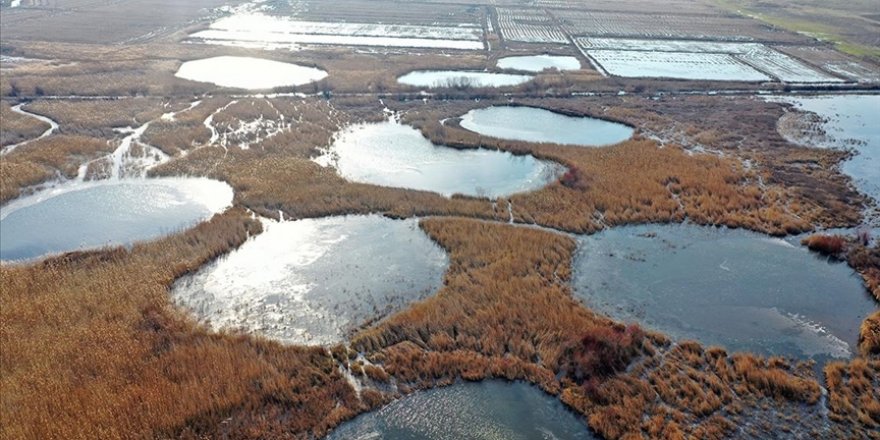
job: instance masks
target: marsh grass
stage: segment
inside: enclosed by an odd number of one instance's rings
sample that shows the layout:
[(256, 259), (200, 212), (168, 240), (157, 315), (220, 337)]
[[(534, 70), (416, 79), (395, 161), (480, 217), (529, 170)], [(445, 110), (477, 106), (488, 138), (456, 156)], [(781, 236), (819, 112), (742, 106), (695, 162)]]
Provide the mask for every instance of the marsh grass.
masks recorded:
[(0, 104), (0, 121), (2, 121), (2, 130), (0, 130), (0, 146), (5, 146), (19, 143), (27, 140), (36, 138), (49, 129), (49, 125), (35, 118), (12, 111), (12, 106), (4, 100)]
[(4, 156), (0, 162), (0, 203), (4, 203), (20, 195), (22, 190), (30, 186), (45, 182), (55, 177), (70, 178), (76, 177), (80, 164), (99, 157), (113, 151), (114, 145), (106, 140), (80, 135), (54, 135), (25, 144)]

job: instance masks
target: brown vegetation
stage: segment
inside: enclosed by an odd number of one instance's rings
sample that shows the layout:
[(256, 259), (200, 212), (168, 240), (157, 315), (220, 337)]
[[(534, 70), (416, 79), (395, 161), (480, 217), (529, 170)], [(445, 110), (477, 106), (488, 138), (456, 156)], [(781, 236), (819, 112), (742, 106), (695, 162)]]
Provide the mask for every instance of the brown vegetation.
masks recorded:
[(0, 121), (2, 121), (2, 130), (0, 130), (0, 147), (19, 143), (27, 140), (36, 138), (49, 129), (49, 125), (35, 118), (12, 111), (12, 106), (4, 100), (0, 104)]
[(826, 365), (824, 370), (826, 377), (828, 396), (829, 418), (839, 424), (851, 426), (863, 426), (868, 430), (868, 434), (861, 438), (870, 438), (877, 439), (880, 431), (880, 360), (872, 359), (857, 358), (847, 362), (832, 362)]
[(83, 163), (101, 156), (113, 150), (113, 145), (108, 141), (84, 136), (72, 135), (54, 135), (46, 138), (37, 140), (26, 144), (6, 155), (0, 161), (0, 203), (4, 203), (18, 196), (22, 190), (29, 186), (39, 184), (55, 177), (71, 178), (76, 177), (79, 166)]
[(158, 117), (172, 109), (164, 106), (163, 100), (156, 98), (130, 98), (126, 99), (78, 100), (39, 100), (30, 103), (23, 109), (46, 116), (58, 123), (60, 133), (77, 134), (104, 137), (113, 137), (112, 128), (125, 127), (131, 126), (135, 127)]
[(802, 240), (802, 244), (806, 246), (811, 250), (819, 253), (837, 258), (841, 257), (841, 255), (847, 247), (847, 242), (842, 236), (836, 235), (830, 235), (817, 234), (806, 237)]
[(874, 355), (880, 355), (880, 309), (866, 318), (862, 323), (860, 327), (859, 342), (859, 348), (862, 356), (868, 357)]
[(738, 160), (706, 154), (691, 154), (678, 145), (667, 145), (661, 148), (656, 142), (639, 136), (611, 147), (566, 147), (549, 144), (535, 144), (487, 138), (449, 124), (442, 126), (435, 122), (446, 117), (462, 115), (470, 106), (452, 104), (438, 111), (411, 109), (403, 119), (418, 127), (435, 142), (463, 148), (481, 147), (502, 149), (521, 154), (527, 153), (561, 162), (578, 173), (577, 186), (573, 174), (563, 178), (559, 185), (552, 185), (543, 190), (511, 197), (517, 222), (534, 223), (577, 232), (592, 232), (604, 227), (632, 223), (657, 222), (677, 222), (687, 218), (697, 223), (743, 227), (773, 234), (782, 234), (802, 231), (838, 215), (829, 208), (798, 198), (792, 201), (792, 190), (781, 184), (771, 185), (763, 183), (763, 172), (748, 169)]

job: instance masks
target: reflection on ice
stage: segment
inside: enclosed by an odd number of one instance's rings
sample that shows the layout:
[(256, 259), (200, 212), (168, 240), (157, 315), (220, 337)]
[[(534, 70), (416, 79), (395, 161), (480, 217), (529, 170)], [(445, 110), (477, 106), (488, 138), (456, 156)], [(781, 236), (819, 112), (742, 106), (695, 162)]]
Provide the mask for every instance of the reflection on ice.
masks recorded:
[(342, 176), (353, 181), (379, 185), (437, 192), (447, 196), (457, 193), (474, 196), (497, 197), (540, 188), (558, 176), (561, 167), (552, 163), (538, 160), (531, 156), (515, 156), (509, 153), (480, 149), (460, 150), (433, 144), (414, 128), (395, 122), (385, 122), (376, 124), (360, 124), (349, 127), (338, 134), (335, 141), (323, 156), (315, 160), (322, 165), (334, 165)]
[(195, 274), (177, 281), (172, 289), (173, 299), (216, 328), (240, 329), (289, 343), (304, 344), (328, 344), (342, 341), (349, 330), (372, 318), (389, 313), (412, 301), (422, 299), (439, 288), (448, 262), (445, 253), (420, 230), (416, 220), (399, 221), (376, 216), (349, 216), (281, 222), (265, 221), (265, 231), (236, 250), (203, 268)]

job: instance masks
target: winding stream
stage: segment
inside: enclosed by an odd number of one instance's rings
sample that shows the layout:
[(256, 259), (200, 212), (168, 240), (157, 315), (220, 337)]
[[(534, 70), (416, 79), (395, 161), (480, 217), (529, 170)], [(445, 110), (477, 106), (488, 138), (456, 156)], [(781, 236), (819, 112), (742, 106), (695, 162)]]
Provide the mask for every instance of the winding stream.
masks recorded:
[(53, 120), (47, 117), (26, 111), (22, 107), (26, 104), (22, 103), (12, 107), (11, 110), (16, 113), (35, 118), (45, 123), (49, 124), (49, 128), (36, 138), (27, 140), (14, 144), (3, 147), (0, 151), (0, 155), (5, 155), (24, 145), (34, 141), (42, 139), (47, 137), (58, 130), (59, 125)]

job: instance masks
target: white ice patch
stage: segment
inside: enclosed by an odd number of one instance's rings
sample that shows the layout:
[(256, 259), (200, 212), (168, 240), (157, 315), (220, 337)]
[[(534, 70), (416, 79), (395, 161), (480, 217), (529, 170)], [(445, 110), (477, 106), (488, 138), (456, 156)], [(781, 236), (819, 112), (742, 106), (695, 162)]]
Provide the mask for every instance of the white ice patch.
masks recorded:
[(174, 76), (194, 81), (211, 83), (224, 87), (251, 89), (270, 89), (276, 87), (300, 85), (318, 81), (327, 77), (327, 72), (320, 69), (258, 58), (224, 56), (184, 62)]

